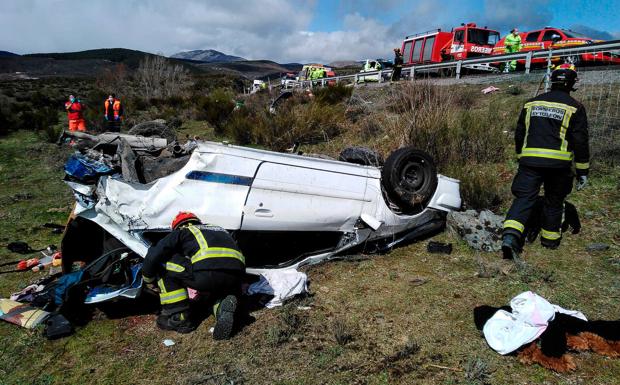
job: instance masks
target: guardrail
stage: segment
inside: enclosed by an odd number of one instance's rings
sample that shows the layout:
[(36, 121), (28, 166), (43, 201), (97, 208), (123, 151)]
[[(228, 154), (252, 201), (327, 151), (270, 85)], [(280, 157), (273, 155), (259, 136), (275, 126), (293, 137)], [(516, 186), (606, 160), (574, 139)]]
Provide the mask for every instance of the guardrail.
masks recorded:
[[(618, 56), (620, 56), (620, 40), (584, 45), (568, 48), (553, 49), (532, 51), (509, 54), (488, 56), (471, 59), (430, 64), (425, 64), (403, 67), (402, 73), (405, 74), (409, 73), (410, 80), (414, 80), (417, 72), (427, 72), (437, 70), (454, 68), (454, 73), (457, 79), (461, 78), (463, 68), (470, 66), (481, 65), (489, 65), (493, 63), (499, 63), (525, 59), (525, 73), (529, 74), (531, 69), (533, 60), (543, 58), (547, 60), (547, 71), (550, 71), (552, 59), (558, 57), (568, 57), (585, 53), (619, 51)], [(376, 77), (378, 82), (383, 82), (383, 76), (387, 75), (391, 76), (392, 70), (381, 70), (369, 72), (362, 72), (350, 75), (330, 77), (312, 80), (298, 81), (291, 82), (293, 87), (310, 88), (318, 86), (325, 86), (334, 82), (349, 81), (353, 81), (354, 84), (358, 84), (361, 78), (372, 77)]]

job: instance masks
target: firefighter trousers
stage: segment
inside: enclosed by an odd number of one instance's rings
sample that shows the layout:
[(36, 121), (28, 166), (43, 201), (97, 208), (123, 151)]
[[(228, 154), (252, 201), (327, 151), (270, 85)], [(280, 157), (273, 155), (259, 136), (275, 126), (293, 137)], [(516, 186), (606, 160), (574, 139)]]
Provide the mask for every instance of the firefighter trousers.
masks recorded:
[(512, 185), (512, 192), (515, 198), (509, 210), (504, 223), (504, 234), (508, 233), (516, 235), (521, 242), (524, 229), (530, 215), (537, 215), (541, 213), (533, 213), (532, 210), (537, 200), (541, 185), (544, 185), (544, 200), (542, 214), (541, 242), (546, 245), (558, 246), (561, 240), (561, 234), (560, 230), (564, 208), (564, 201), (566, 197), (572, 190), (573, 176), (571, 168), (543, 168), (520, 165)]
[(191, 288), (218, 300), (230, 294), (240, 296), (242, 280), (242, 274), (236, 271), (218, 270), (192, 270), (192, 264), (184, 257), (176, 256), (166, 263), (165, 270), (157, 282), (160, 290), (160, 302), (162, 306), (162, 314), (169, 315), (189, 310), (189, 298), (187, 288)]

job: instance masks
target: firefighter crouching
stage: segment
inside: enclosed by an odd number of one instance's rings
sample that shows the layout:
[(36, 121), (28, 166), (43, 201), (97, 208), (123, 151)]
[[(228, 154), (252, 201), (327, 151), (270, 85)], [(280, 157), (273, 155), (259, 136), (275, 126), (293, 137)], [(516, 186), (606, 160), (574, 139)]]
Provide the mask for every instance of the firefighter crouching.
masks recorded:
[(172, 232), (149, 249), (143, 265), (143, 279), (146, 284), (152, 285), (157, 281), (162, 309), (161, 315), (157, 319), (157, 324), (161, 329), (174, 330), (180, 333), (189, 333), (197, 327), (189, 315), (189, 300), (187, 288), (191, 288), (201, 292), (206, 292), (216, 300), (213, 311), (216, 319), (213, 335), (215, 340), (229, 339), (232, 333), (238, 297), (241, 291), (242, 278), (245, 271), (245, 260), (236, 243), (227, 231), (220, 227), (211, 225), (204, 225), (193, 213), (181, 212), (172, 221)]
[(589, 167), (589, 143), (587, 118), (584, 106), (569, 95), (577, 80), (577, 74), (573, 65), (563, 64), (554, 70), (551, 75), (551, 91), (540, 95), (526, 102), (519, 117), (515, 134), (516, 151), (519, 158), (519, 167), (512, 185), (512, 192), (515, 198), (504, 223), (502, 250), (505, 258), (513, 258), (518, 255), (523, 245), (523, 230), (538, 196), (541, 185), (544, 185), (544, 202), (541, 235), (541, 243), (544, 247), (554, 249), (560, 245), (561, 237), (560, 229), (564, 206), (564, 199), (572, 191), (572, 163), (574, 159), (577, 178), (576, 190), (581, 190), (586, 186)]

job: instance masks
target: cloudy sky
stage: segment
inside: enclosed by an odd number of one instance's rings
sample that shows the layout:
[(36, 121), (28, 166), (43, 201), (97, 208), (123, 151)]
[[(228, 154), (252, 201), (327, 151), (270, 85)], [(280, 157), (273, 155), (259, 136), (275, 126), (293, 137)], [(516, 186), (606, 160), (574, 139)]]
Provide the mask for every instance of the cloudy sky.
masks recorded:
[(389, 57), (392, 48), (400, 45), (404, 35), (440, 27), (448, 29), (463, 22), (474, 22), (500, 31), (503, 36), (513, 25), (525, 30), (551, 25), (583, 32), (595, 38), (620, 39), (620, 0), (560, 1), (553, 0), (483, 1), (448, 0), (339, 0), (120, 0), (2, 0), (0, 15), (0, 49), (21, 54), (39, 52), (64, 52), (100, 48), (121, 47), (168, 55), (187, 50), (200, 49), (213, 49), (251, 59), (269, 59), (281, 62), (333, 61), (371, 57)]

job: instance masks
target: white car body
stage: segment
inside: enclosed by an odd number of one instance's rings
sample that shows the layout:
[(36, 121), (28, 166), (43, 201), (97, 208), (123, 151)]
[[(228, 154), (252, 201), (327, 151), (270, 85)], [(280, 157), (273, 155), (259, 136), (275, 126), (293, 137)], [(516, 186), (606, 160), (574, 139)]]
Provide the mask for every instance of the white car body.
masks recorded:
[[(443, 221), (446, 212), (460, 208), (459, 180), (439, 175), (437, 187), (426, 208), (416, 215), (404, 215), (389, 206), (382, 192), (380, 168), (290, 154), (279, 153), (210, 142), (201, 142), (182, 169), (148, 184), (129, 183), (113, 176), (104, 176), (99, 179), (93, 195), (92, 187), (69, 182), (73, 189), (93, 199), (90, 205), (76, 204), (74, 215), (93, 221), (139, 255), (145, 256), (150, 244), (148, 234), (170, 231), (170, 221), (180, 211), (191, 211), (205, 222), (218, 225), (238, 235), (253, 235), (240, 247), (247, 257), (257, 238), (266, 233), (274, 239), (288, 239), (295, 247), (295, 236), (305, 234), (321, 236), (333, 234), (334, 243), (326, 249), (280, 261), (277, 265), (266, 263), (272, 267), (295, 267), (324, 260), (365, 243), (380, 240), (397, 244), (398, 238), (430, 222)], [(266, 265), (256, 259), (248, 265), (262, 269)]]

